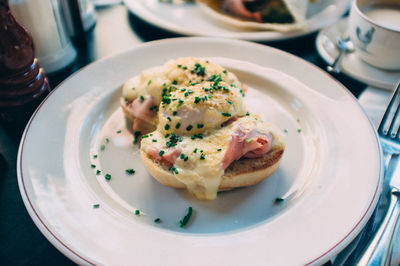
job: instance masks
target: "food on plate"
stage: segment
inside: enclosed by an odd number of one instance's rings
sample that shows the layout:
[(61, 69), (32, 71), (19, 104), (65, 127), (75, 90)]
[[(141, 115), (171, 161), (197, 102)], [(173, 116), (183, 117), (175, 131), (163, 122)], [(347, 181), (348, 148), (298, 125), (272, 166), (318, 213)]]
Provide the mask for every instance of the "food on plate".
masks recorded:
[(309, 0), (198, 0), (200, 5), (207, 14), (222, 22), (230, 24), (234, 26), (241, 27), (268, 30), (273, 30), (285, 32), (295, 30), (306, 28), (306, 13)]
[(124, 84), (122, 90), (121, 105), (126, 115), (133, 122), (133, 130), (139, 132), (145, 133), (155, 130), (158, 123), (157, 113), (160, 104), (168, 101), (170, 94), (175, 92), (179, 87), (198, 83), (213, 79), (217, 79), (235, 87), (240, 91), (245, 91), (245, 89), (235, 75), (220, 66), (203, 59), (189, 57), (169, 61), (163, 65), (151, 68), (132, 78)]
[[(127, 110), (126, 115), (132, 117), (129, 108), (136, 108), (135, 102), (138, 98), (145, 109), (155, 105), (157, 110), (149, 121), (153, 127), (153, 131), (149, 131), (141, 137), (140, 149), (141, 157), (149, 173), (163, 185), (178, 188), (185, 188), (199, 199), (211, 200), (216, 198), (218, 191), (253, 185), (263, 180), (272, 174), (278, 167), (284, 151), (285, 147), (281, 130), (269, 123), (264, 122), (258, 115), (248, 113), (243, 101), (244, 93), (243, 86), (234, 74), (217, 65), (202, 59), (192, 58), (183, 58), (171, 61), (161, 67), (148, 70), (125, 84), (122, 105)], [(139, 92), (127, 102), (126, 98), (132, 86)], [(154, 81), (159, 87), (151, 87), (148, 80)], [(152, 104), (144, 103), (151, 98)], [(139, 116), (134, 114), (136, 123)], [(185, 71), (182, 66), (188, 66)]]

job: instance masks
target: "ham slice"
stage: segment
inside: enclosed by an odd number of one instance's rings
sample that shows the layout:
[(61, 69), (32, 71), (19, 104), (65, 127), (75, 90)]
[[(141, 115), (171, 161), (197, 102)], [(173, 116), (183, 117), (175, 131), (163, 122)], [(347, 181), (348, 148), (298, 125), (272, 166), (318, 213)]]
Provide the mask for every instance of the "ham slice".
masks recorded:
[(130, 116), (134, 118), (133, 130), (136, 131), (146, 132), (151, 131), (154, 127), (154, 119), (157, 112), (157, 108), (155, 108), (155, 103), (152, 97), (138, 97), (133, 101), (129, 104), (123, 105), (124, 109), (128, 112)]
[(229, 143), (222, 162), (223, 169), (225, 169), (234, 161), (239, 159), (243, 157), (250, 158), (257, 158), (261, 157), (272, 149), (272, 134), (262, 134), (256, 131), (252, 131), (248, 133), (245, 132), (239, 128), (231, 135), (231, 139)]
[(262, 18), (260, 13), (253, 13), (248, 10), (244, 4), (245, 2), (249, 2), (249, 0), (225, 0), (222, 6), (222, 8), (231, 14), (244, 19), (251, 20), (262, 23)]
[(153, 108), (154, 104), (155, 105), (154, 101), (152, 97), (148, 97), (144, 98), (138, 97), (128, 106), (128, 112), (134, 117), (149, 122), (153, 119), (156, 114), (156, 108)]
[(161, 163), (165, 163), (171, 166), (175, 163), (176, 159), (178, 158), (181, 153), (180, 151), (174, 148), (166, 150), (164, 150), (164, 152), (161, 156), (160, 154), (160, 150), (156, 148), (152, 147), (150, 147), (146, 149), (146, 153), (150, 155), (153, 159), (158, 161)]

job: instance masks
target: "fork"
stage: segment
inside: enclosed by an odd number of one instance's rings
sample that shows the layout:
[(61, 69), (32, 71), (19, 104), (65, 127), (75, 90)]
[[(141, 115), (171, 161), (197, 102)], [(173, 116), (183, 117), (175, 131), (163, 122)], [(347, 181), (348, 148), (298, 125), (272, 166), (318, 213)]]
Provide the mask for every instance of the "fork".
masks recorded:
[(383, 195), (388, 197), (387, 206), (387, 210), (383, 218), (381, 223), (375, 233), (362, 250), (355, 262), (358, 265), (389, 265), (390, 263), (394, 240), (398, 227), (400, 219), (400, 82), (393, 94), (389, 104), (384, 114), (378, 129), (378, 132), (384, 156), (385, 173), (383, 193), (388, 193)]

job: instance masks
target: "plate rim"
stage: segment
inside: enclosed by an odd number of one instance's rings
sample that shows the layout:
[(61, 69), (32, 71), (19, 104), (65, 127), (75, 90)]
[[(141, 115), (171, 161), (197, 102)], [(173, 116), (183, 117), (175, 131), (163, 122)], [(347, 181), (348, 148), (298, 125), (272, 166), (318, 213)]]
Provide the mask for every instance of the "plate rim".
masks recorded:
[[(329, 26), (340, 20), (340, 18), (350, 9), (350, 0), (348, 0), (347, 7), (342, 11), (340, 16), (333, 18), (332, 17), (328, 23), (319, 23), (322, 25), (314, 25), (307, 29), (303, 30), (298, 30), (290, 32), (264, 31), (247, 31), (230, 32), (228, 29), (226, 34), (210, 34), (202, 33), (185, 29), (179, 26), (170, 24), (166, 27), (165, 21), (153, 15), (144, 8), (141, 3), (142, 0), (122, 0), (125, 5), (131, 14), (133, 14), (142, 20), (156, 27), (169, 32), (186, 36), (196, 36), (203, 37), (207, 36), (212, 37), (216, 37), (233, 38), (250, 41), (262, 41), (273, 42), (289, 40), (310, 35), (325, 27)], [(273, 33), (272, 37), (270, 33)]]
[[(158, 43), (163, 42), (168, 42), (172, 43), (177, 41), (196, 40), (211, 42), (226, 41), (226, 39), (222, 38), (196, 37), (180, 37), (153, 41), (141, 44), (130, 49), (105, 57), (82, 68), (67, 78), (48, 94), (35, 111), (28, 122), (22, 136), (18, 150), (17, 165), (17, 176), (20, 193), (27, 211), (38, 228), (53, 245), (61, 252), (76, 263), (81, 263), (98, 264), (92, 260), (85, 258), (85, 256), (74, 250), (65, 243), (54, 234), (39, 215), (29, 197), (24, 180), (23, 173), (23, 169), (22, 157), (24, 145), (31, 125), (39, 111), (51, 96), (65, 83), (72, 79), (80, 72), (95, 65), (101, 64), (105, 61), (126, 53), (128, 53), (145, 46), (154, 46)], [(370, 217), (378, 200), (379, 192), (382, 188), (383, 174), (383, 168), (381, 146), (376, 131), (373, 131), (378, 148), (380, 152), (378, 157), (380, 158), (379, 167), (380, 172), (378, 181), (371, 201), (368, 205), (368, 207), (354, 226), (340, 241), (316, 258), (306, 264), (320, 263), (327, 254), (331, 253), (341, 245), (350, 235), (355, 234), (354, 238), (362, 229), (359, 224), (366, 224), (367, 220), (365, 217)], [(351, 93), (340, 83), (332, 78), (327, 74), (311, 63), (301, 58), (281, 50), (272, 47), (240, 40), (234, 40), (237, 44), (258, 46), (259, 48), (266, 47), (280, 53), (295, 57), (317, 70), (337, 83), (343, 92), (354, 98), (354, 104), (356, 104), (369, 122), (372, 128), (374, 127), (359, 103)]]

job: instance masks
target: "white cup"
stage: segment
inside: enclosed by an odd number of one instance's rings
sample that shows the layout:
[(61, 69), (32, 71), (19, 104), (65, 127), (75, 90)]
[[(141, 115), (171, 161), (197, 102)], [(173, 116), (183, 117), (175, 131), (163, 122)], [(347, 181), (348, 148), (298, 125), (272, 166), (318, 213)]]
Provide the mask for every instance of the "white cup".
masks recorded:
[(400, 0), (353, 0), (349, 21), (349, 32), (351, 40), (354, 44), (357, 55), (363, 60), (373, 66), (388, 70), (400, 70)]

